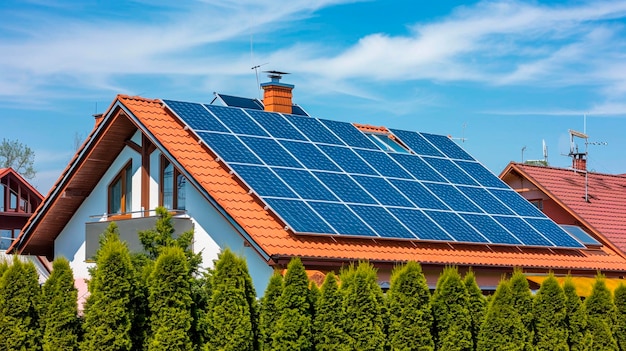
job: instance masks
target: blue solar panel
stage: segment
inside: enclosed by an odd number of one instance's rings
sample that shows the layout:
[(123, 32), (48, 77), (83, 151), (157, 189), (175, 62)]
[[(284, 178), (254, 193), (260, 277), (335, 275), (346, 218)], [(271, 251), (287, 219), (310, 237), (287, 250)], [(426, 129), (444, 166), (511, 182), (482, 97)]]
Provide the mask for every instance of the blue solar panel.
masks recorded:
[(353, 178), (381, 204), (390, 206), (415, 207), (411, 203), (386, 180), (380, 177), (360, 176), (354, 175)]
[(280, 114), (276, 113), (251, 110), (245, 111), (275, 138), (281, 138), (293, 140), (306, 140), (306, 138), (284, 118)]
[(431, 167), (426, 163), (419, 157), (414, 155), (403, 154), (399, 154), (395, 153), (389, 155), (393, 158), (407, 170), (417, 179), (425, 181), (442, 182), (446, 182), (446, 180)]
[(431, 190), (440, 199), (454, 210), (456, 211), (471, 212), (476, 212), (481, 213), (482, 211), (475, 205), (457, 189), (454, 186), (446, 184), (430, 183), (425, 183), (425, 186)]
[(508, 185), (501, 180), (478, 162), (454, 161), (455, 163), (469, 174), (483, 186), (488, 187), (493, 187), (498, 188), (509, 189)]
[(560, 225), (560, 227), (567, 231), (570, 234), (574, 236), (577, 240), (585, 245), (596, 246), (602, 246), (602, 244), (581, 228), (577, 226), (571, 225)]
[(222, 124), (200, 104), (183, 102), (168, 100), (163, 100), (169, 108), (173, 111), (192, 129), (198, 131), (200, 130), (209, 131), (228, 132), (228, 129)]
[(370, 204), (376, 204), (376, 201), (370, 196), (353, 180), (349, 176), (344, 174), (321, 172), (313, 172), (318, 179), (322, 181), (330, 190), (344, 202)]
[(364, 148), (368, 149), (379, 150), (379, 148), (363, 133), (351, 124), (343, 122), (329, 120), (325, 120), (321, 119), (320, 121), (330, 129), (341, 139), (348, 145), (354, 147)]
[(492, 214), (513, 215), (514, 213), (507, 207), (490, 193), (486, 189), (482, 188), (462, 186), (457, 186), (457, 188), (478, 205), (486, 212)]
[(431, 134), (425, 133), (419, 133), (424, 137), (450, 158), (468, 160), (475, 160), (453, 141), (448, 137), (440, 135)]
[(400, 130), (394, 129), (390, 129), (391, 132), (413, 151), (419, 155), (426, 155), (433, 156), (446, 157), (439, 151), (423, 137), (419, 133)]
[(537, 232), (522, 219), (517, 217), (512, 217), (494, 216), (493, 218), (506, 228), (511, 232), (515, 234), (516, 237), (526, 245), (533, 246), (554, 246), (553, 244), (540, 234)]
[(374, 237), (378, 236), (345, 205), (336, 203), (314, 202), (309, 202), (310, 205), (324, 218), (333, 225), (337, 232), (344, 235)]
[(292, 191), (268, 168), (264, 166), (257, 166), (233, 164), (231, 167), (259, 196), (269, 196), (289, 198), (297, 198), (297, 195)]
[(382, 175), (387, 177), (391, 177), (407, 179), (413, 179), (413, 177), (399, 166), (386, 152), (379, 151), (361, 150), (355, 150), (366, 162), (374, 167), (376, 171)]
[(419, 210), (395, 208), (388, 209), (402, 222), (420, 239), (425, 240), (448, 241), (454, 241), (451, 237), (422, 212)]
[(318, 234), (330, 234), (335, 233), (322, 218), (318, 215), (303, 201), (282, 199), (266, 198), (265, 201), (281, 218), (294, 232)]
[(307, 168), (313, 170), (323, 170), (339, 172), (342, 170), (313, 144), (309, 143), (281, 140), (278, 142), (283, 145), (286, 149), (296, 156), (301, 163)]
[(390, 182), (406, 196), (418, 207), (424, 209), (450, 209), (445, 204), (435, 197), (420, 183), (416, 181), (408, 181), (391, 179)]
[(536, 229), (547, 237), (551, 241), (557, 246), (561, 247), (580, 248), (586, 247), (567, 233), (567, 232), (552, 221), (547, 219), (541, 219), (527, 218), (526, 221)]
[(227, 162), (232, 162), (254, 164), (262, 164), (261, 160), (258, 158), (239, 141), (235, 135), (204, 132), (197, 132), (198, 136), (213, 150), (215, 151), (220, 158)]
[(445, 159), (426, 157), (422, 158), (447, 179), (451, 183), (455, 184), (472, 185), (479, 185), (460, 168), (453, 163), (452, 161)]
[(345, 172), (349, 173), (373, 175), (378, 175), (376, 171), (361, 159), (352, 149), (345, 147), (322, 145), (318, 145), (320, 149), (340, 166)]
[(268, 134), (245, 113), (242, 109), (212, 105), (207, 105), (203, 105), (210, 111), (224, 124), (234, 133), (239, 134), (261, 136), (268, 136)]
[(490, 217), (486, 215), (472, 214), (460, 214), (464, 219), (487, 238), (491, 243), (500, 244), (522, 245), (522, 242), (517, 239), (513, 236), (503, 227)]
[(536, 207), (514, 191), (512, 190), (504, 190), (488, 189), (491, 193), (499, 199), (516, 213), (521, 216), (525, 216), (546, 218), (544, 214)]
[(227, 106), (244, 108), (248, 109), (263, 110), (264, 108), (263, 104), (257, 99), (253, 99), (234, 96), (222, 94), (216, 94)]
[(443, 212), (426, 210), (425, 213), (447, 231), (449, 235), (459, 242), (474, 243), (487, 243), (488, 240), (466, 223), (458, 214), (451, 212)]
[(407, 239), (415, 239), (416, 237), (407, 229), (383, 207), (375, 206), (352, 205), (348, 206), (353, 210), (373, 228), (381, 237)]
[(268, 165), (275, 166), (302, 168), (299, 162), (284, 149), (276, 140), (265, 138), (251, 137), (241, 136), (240, 139), (260, 158)]
[(286, 183), (303, 199), (333, 201), (339, 201), (327, 188), (308, 171), (304, 170), (300, 170), (276, 168), (274, 170), (282, 180)]
[(310, 141), (315, 142), (337, 145), (344, 145), (344, 143), (340, 140), (317, 119), (313, 118), (290, 115), (285, 115), (285, 118), (298, 128), (298, 130), (306, 136)]

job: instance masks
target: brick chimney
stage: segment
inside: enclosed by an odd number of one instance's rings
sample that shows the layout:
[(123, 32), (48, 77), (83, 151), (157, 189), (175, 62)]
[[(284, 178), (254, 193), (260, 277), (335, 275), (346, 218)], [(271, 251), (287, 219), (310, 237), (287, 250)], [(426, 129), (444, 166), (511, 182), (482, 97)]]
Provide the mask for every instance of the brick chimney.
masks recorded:
[(586, 157), (586, 153), (578, 153), (573, 155), (572, 160), (572, 166), (574, 170), (581, 171), (585, 171), (587, 170), (586, 165), (587, 162)]
[(266, 111), (292, 114), (292, 91), (295, 85), (280, 83), (280, 80), (284, 74), (289, 74), (285, 72), (273, 71), (267, 71), (269, 77), (271, 81), (260, 85), (264, 91), (264, 96), (263, 101)]
[(93, 116), (95, 119), (95, 127), (96, 127), (101, 123), (104, 118), (104, 117), (103, 113), (96, 113), (98, 114), (93, 114)]

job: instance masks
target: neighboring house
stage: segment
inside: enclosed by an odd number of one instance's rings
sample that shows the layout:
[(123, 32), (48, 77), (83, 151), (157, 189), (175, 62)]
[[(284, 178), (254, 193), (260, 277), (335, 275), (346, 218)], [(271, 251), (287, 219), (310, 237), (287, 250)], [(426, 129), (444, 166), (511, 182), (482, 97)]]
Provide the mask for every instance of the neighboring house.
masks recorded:
[(24, 226), (32, 214), (43, 200), (43, 196), (22, 177), (18, 172), (11, 168), (0, 168), (0, 250), (6, 250), (17, 237)]
[(311, 276), (320, 281), (320, 274), (365, 259), (377, 267), (381, 284), (388, 281), (393, 266), (411, 259), (420, 262), (432, 287), (445, 266), (456, 265), (463, 271), (473, 269), (483, 290), (494, 289), (503, 275), (518, 266), (531, 273), (555, 272), (591, 276), (600, 271), (612, 278), (626, 273), (626, 257), (603, 239), (588, 247), (558, 227), (445, 136), (314, 119), (292, 102), (292, 85), (281, 83), (275, 75), (270, 83), (264, 83), (264, 101), (217, 94), (215, 100), (230, 107), (118, 95), (104, 115), (97, 117), (95, 127), (10, 250), (19, 253), (69, 258), (76, 278), (87, 278), (89, 262), (97, 247), (98, 237), (111, 220), (117, 222), (122, 236), (134, 248), (138, 248), (137, 231), (154, 225), (154, 208), (163, 205), (174, 212), (178, 232), (191, 228), (195, 231), (194, 251), (202, 252), (205, 265), (210, 266), (221, 250), (228, 247), (246, 259), (258, 294), (262, 294), (274, 268), (284, 268), (292, 257), (300, 256)]

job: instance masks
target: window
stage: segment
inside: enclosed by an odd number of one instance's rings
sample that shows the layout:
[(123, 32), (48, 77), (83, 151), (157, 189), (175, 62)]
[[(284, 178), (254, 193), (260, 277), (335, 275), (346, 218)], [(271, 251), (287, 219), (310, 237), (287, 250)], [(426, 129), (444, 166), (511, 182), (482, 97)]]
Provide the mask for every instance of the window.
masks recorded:
[(10, 193), (10, 198), (9, 209), (14, 210), (18, 209), (17, 208), (17, 200), (18, 198), (17, 193), (11, 190)]
[(186, 205), (186, 194), (185, 190), (186, 186), (186, 179), (165, 157), (161, 157), (161, 205), (167, 209), (184, 210)]
[(5, 210), (5, 186), (2, 184), (0, 184), (0, 212), (4, 212)]
[(368, 137), (380, 148), (385, 151), (390, 152), (408, 153), (408, 150), (406, 149), (388, 135), (384, 134), (371, 134), (367, 133)]
[(541, 211), (543, 211), (543, 200), (541, 199), (537, 199), (533, 200), (529, 200), (529, 202), (539, 209)]
[(109, 185), (108, 192), (108, 213), (113, 214), (123, 214), (131, 211), (132, 178), (132, 164), (130, 161), (119, 174), (114, 178), (113, 182)]
[(27, 200), (24, 198), (20, 198), (20, 211), (27, 213), (30, 213), (30, 208), (28, 200)]
[(15, 237), (16, 238), (18, 234), (19, 236), (19, 230), (4, 229), (0, 229), (0, 250), (4, 250), (8, 249)]

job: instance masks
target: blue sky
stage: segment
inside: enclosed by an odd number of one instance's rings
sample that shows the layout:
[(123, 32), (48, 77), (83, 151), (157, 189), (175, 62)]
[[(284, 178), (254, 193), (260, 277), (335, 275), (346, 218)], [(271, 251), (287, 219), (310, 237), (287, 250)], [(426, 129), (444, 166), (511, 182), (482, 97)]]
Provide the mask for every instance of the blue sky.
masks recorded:
[[(38, 174), (32, 183), (45, 195), (73, 155), (77, 138), (84, 138), (93, 127), (92, 113), (105, 111), (117, 93), (210, 103), (214, 92), (250, 97), (260, 96), (253, 66), (262, 65), (261, 69), (291, 72), (282, 82), (294, 84), (294, 101), (316, 117), (451, 135), (468, 151), (497, 175), (509, 162), (524, 159), (542, 159), (542, 140), (547, 144), (550, 165), (570, 167), (568, 129), (585, 130), (590, 137), (588, 168), (602, 173), (626, 173), (626, 1), (481, 1), (475, 2), (399, 0), (365, 1), (320, 0), (262, 1), (249, 0), (163, 1), (154, 0), (122, 1), (4, 0), (0, 4), (0, 138), (17, 139), (35, 150)], [(260, 83), (268, 80), (259, 72)]]

